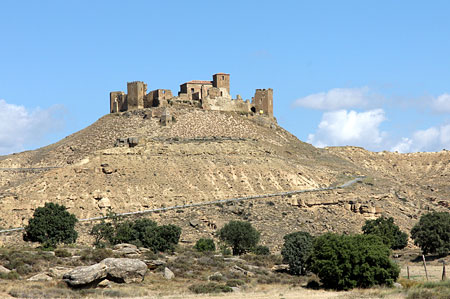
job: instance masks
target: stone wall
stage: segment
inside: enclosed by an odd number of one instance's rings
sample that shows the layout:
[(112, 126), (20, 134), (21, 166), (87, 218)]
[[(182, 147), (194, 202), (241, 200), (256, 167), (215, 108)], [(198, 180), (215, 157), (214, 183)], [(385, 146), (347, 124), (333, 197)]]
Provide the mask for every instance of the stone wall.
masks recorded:
[(124, 92), (120, 91), (115, 91), (117, 92), (111, 92), (110, 95), (110, 113), (115, 113), (128, 110), (127, 109), (127, 102), (126, 100), (127, 96)]
[(171, 90), (165, 89), (159, 89), (151, 91), (145, 98), (144, 101), (144, 107), (147, 108), (154, 107), (158, 107), (162, 106), (163, 107), (167, 106), (167, 104), (168, 100), (173, 98), (173, 96)]

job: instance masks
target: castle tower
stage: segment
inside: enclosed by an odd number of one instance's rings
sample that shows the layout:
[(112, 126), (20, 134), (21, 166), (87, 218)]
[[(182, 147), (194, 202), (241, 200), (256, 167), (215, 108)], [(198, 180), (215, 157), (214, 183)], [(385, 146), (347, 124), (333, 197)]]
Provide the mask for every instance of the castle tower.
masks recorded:
[(213, 75), (213, 87), (220, 88), (226, 88), (226, 89), (229, 95), (230, 93), (230, 74), (220, 73), (218, 73)]
[(270, 117), (273, 117), (273, 89), (269, 88), (270, 89), (256, 89), (254, 98), (253, 99), (253, 103), (255, 107), (256, 113), (260, 113), (266, 115)]
[(136, 81), (132, 82), (128, 82), (127, 85), (127, 101), (128, 105), (127, 110), (139, 109), (143, 109), (144, 107), (144, 98), (146, 94), (147, 90), (147, 86), (148, 85), (143, 82), (139, 81)]

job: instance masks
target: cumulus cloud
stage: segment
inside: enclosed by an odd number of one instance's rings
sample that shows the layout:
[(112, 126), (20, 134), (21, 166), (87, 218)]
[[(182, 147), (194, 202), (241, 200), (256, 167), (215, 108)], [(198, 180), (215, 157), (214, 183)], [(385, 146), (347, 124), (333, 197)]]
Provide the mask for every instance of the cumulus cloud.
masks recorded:
[(366, 107), (369, 103), (375, 97), (369, 93), (369, 87), (363, 87), (361, 88), (338, 88), (332, 89), (327, 92), (322, 92), (306, 96), (306, 97), (295, 100), (293, 104), (294, 107), (301, 107), (314, 109), (321, 110), (334, 110)]
[(450, 94), (445, 93), (434, 99), (432, 103), (432, 110), (438, 113), (450, 113)]
[(386, 137), (386, 133), (381, 131), (379, 127), (382, 122), (386, 119), (384, 111), (381, 109), (368, 110), (370, 111), (361, 112), (341, 110), (324, 113), (321, 121), (316, 132), (308, 136), (308, 142), (318, 147), (333, 146), (343, 146), (345, 145), (360, 146), (373, 150), (379, 149)]
[(391, 151), (396, 151), (402, 153), (410, 152), (429, 151), (438, 151), (444, 149), (450, 149), (450, 124), (444, 124), (444, 125), (433, 127), (423, 130), (419, 130), (413, 133), (411, 138), (404, 138), (393, 147), (392, 146)]
[(37, 108), (33, 110), (29, 110), (22, 106), (12, 104), (8, 104), (5, 100), (0, 99), (0, 154), (8, 154), (10, 153), (24, 150), (25, 146), (37, 143), (47, 134), (57, 129), (61, 128), (63, 124), (61, 118), (62, 107), (52, 107), (48, 109), (43, 109)]

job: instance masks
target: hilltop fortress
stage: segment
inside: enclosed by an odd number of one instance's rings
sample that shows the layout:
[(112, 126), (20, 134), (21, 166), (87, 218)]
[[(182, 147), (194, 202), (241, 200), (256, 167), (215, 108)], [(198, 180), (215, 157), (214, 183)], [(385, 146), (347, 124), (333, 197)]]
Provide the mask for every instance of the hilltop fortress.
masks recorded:
[(139, 109), (155, 107), (186, 106), (190, 106), (200, 108), (207, 110), (230, 111), (248, 113), (256, 113), (273, 118), (273, 91), (271, 88), (267, 89), (256, 89), (255, 94), (251, 102), (248, 100), (243, 100), (238, 94), (234, 100), (230, 94), (230, 74), (221, 73), (213, 74), (213, 80), (209, 81), (193, 80), (180, 85), (180, 90), (177, 96), (173, 96), (171, 90), (165, 89), (157, 89), (147, 93), (147, 84), (141, 81), (127, 82), (127, 95), (122, 91), (115, 91), (110, 93), (110, 113), (114, 113)]

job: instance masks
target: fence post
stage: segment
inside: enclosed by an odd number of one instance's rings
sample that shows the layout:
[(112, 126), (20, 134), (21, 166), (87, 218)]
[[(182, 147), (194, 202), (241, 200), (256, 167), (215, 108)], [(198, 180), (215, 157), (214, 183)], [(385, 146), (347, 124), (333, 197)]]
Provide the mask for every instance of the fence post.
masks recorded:
[(446, 280), (446, 266), (445, 268), (446, 264), (445, 261), (442, 261), (443, 265), (442, 278), (443, 281)]
[(409, 265), (407, 265), (407, 275), (408, 281), (410, 278), (410, 276)]
[(426, 264), (425, 257), (426, 256), (422, 255), (424, 268), (425, 270), (426, 277), (427, 281), (429, 280), (427, 270)]

